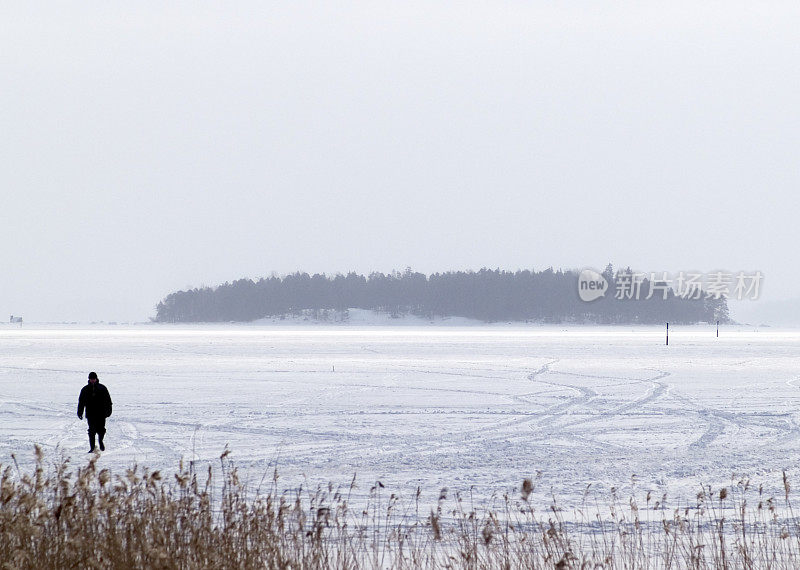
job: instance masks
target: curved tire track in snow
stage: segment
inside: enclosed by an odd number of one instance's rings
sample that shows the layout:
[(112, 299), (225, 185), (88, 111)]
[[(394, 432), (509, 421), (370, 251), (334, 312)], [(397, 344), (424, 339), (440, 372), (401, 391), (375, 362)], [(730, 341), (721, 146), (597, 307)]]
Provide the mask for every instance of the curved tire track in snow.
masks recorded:
[[(646, 391), (645, 395), (630, 402), (619, 405), (607, 411), (601, 411), (592, 417), (580, 419), (560, 425), (559, 428), (564, 428), (607, 419), (616, 416), (626, 414), (641, 408), (659, 399), (669, 391), (670, 386), (661, 380), (667, 377), (672, 373), (666, 371), (656, 370), (657, 374), (655, 377), (647, 379), (632, 379), (626, 378), (626, 380), (642, 383), (651, 382), (651, 387)], [(610, 379), (617, 379), (612, 377), (604, 377)]]

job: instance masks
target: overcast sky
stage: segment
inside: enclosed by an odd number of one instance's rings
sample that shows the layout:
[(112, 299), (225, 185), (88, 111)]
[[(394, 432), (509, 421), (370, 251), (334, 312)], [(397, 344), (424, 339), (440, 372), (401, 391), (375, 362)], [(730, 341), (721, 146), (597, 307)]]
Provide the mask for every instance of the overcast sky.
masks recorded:
[(764, 300), (797, 297), (800, 269), (797, 262), (800, 169), (800, 2), (754, 2), (424, 2), (316, 3), (12, 2), (0, 3), (0, 261), (0, 320), (13, 313), (32, 321), (146, 320), (169, 291), (271, 273), (418, 270), (604, 267), (607, 262), (649, 271), (762, 270)]

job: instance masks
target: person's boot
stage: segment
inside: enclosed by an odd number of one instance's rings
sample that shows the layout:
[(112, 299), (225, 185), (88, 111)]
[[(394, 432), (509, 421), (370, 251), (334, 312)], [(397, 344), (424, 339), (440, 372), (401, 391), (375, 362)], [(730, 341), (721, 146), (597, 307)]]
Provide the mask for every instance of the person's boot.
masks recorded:
[(102, 452), (103, 451), (105, 450), (104, 441), (103, 443), (104, 434), (98, 434), (98, 440), (99, 448)]
[(89, 453), (94, 452), (95, 450), (95, 437), (93, 433), (90, 433), (89, 436), (90, 448)]

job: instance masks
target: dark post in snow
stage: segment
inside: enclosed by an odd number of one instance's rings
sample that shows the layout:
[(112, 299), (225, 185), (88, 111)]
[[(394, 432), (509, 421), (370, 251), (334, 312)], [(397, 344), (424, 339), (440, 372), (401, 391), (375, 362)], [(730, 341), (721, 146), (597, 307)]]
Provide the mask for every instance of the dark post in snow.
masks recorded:
[(669, 343), (669, 324), (667, 321), (666, 326), (666, 344), (668, 347)]
[(718, 339), (719, 335), (719, 321), (717, 321), (716, 324), (716, 336)]

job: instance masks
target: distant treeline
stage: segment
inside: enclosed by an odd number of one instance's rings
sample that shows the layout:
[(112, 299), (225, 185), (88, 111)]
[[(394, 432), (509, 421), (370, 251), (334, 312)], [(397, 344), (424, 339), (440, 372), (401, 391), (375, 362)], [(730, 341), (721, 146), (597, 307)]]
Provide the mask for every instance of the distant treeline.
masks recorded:
[(522, 270), (514, 272), (487, 269), (438, 273), (429, 276), (407, 269), (403, 272), (335, 275), (297, 273), (281, 277), (274, 276), (257, 280), (242, 279), (215, 287), (205, 287), (171, 293), (157, 305), (156, 322), (209, 322), (250, 321), (267, 317), (307, 314), (310, 310), (318, 314), (355, 308), (384, 312), (394, 315), (412, 314), (426, 318), (460, 316), (487, 322), (517, 321), (619, 324), (675, 322), (684, 324), (700, 322), (729, 321), (726, 298), (709, 298), (704, 294), (693, 300), (677, 296), (671, 288), (666, 290), (666, 300), (658, 286), (650, 296), (651, 284), (647, 279), (641, 282), (637, 299), (618, 299), (615, 293), (630, 274), (630, 269), (615, 273), (610, 264), (602, 274), (608, 282), (607, 295), (590, 302), (584, 302), (578, 296), (578, 272), (548, 269), (541, 271)]

